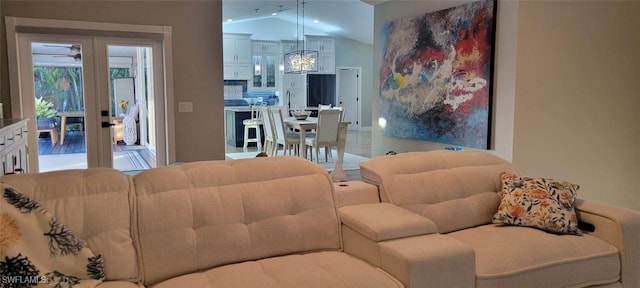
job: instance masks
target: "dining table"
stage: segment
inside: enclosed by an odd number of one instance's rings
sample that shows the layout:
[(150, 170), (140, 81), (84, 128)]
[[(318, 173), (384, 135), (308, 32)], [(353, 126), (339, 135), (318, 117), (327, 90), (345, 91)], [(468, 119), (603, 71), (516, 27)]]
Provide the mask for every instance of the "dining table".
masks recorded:
[[(318, 121), (318, 117), (308, 117), (302, 120), (294, 117), (286, 117), (282, 120), (286, 126), (290, 128), (299, 130), (300, 144), (300, 157), (307, 159), (306, 155), (307, 151), (305, 142), (306, 136), (306, 131), (313, 130), (317, 129)], [(338, 135), (339, 144), (337, 148), (338, 148), (338, 159), (343, 160), (345, 144), (347, 128), (351, 122), (347, 121), (342, 121), (339, 128)]]
[(76, 112), (58, 112), (57, 115), (61, 118), (60, 145), (63, 145), (64, 143), (66, 128), (66, 121), (68, 117), (75, 117), (84, 118), (84, 114), (85, 115), (83, 111), (80, 111)]

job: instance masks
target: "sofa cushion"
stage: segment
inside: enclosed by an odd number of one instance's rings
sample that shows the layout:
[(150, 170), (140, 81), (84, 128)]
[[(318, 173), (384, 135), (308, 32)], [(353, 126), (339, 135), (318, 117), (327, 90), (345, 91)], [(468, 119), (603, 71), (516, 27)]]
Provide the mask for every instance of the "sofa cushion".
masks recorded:
[(508, 173), (502, 173), (501, 178), (502, 185), (501, 202), (497, 212), (494, 216), (492, 222), (498, 224), (515, 225), (533, 227), (554, 233), (582, 235), (582, 233), (578, 227), (578, 219), (573, 206), (577, 195), (578, 185), (553, 179), (521, 177)]
[(105, 280), (122, 280), (137, 281), (139, 276), (136, 252), (131, 235), (131, 217), (129, 201), (130, 193), (130, 184), (128, 176), (114, 169), (106, 168), (91, 168), (84, 170), (74, 170), (58, 171), (35, 174), (18, 174), (1, 177), (0, 182), (9, 185), (34, 200), (40, 203), (49, 211), (73, 233), (86, 241), (88, 247), (97, 255), (102, 255), (104, 263)]
[(155, 288), (184, 287), (316, 287), (343, 287), (347, 288), (356, 287), (403, 287), (403, 285), (385, 272), (361, 260), (344, 253), (327, 251), (321, 252), (277, 257), (228, 265), (212, 269), (204, 272), (185, 275), (165, 281), (151, 287)]
[(361, 172), (363, 180), (379, 186), (382, 202), (390, 202), (419, 214), (433, 221), (437, 225), (439, 233), (444, 233), (490, 223), (493, 216), (497, 210), (499, 202), (498, 192), (502, 189), (499, 175), (503, 172), (518, 173), (512, 164), (498, 157), (487, 153), (475, 151), (452, 151), (441, 150), (426, 152), (413, 152), (377, 157), (361, 163)]
[(559, 235), (545, 232), (541, 230), (524, 227), (489, 224), (446, 234), (470, 245), (475, 250), (476, 260), (477, 287), (581, 287), (599, 284), (616, 282), (619, 278), (620, 270), (620, 259), (616, 248), (598, 238), (588, 235), (579, 236), (571, 235)]
[(222, 265), (281, 255), (321, 250), (340, 249), (339, 222), (333, 198), (333, 185), (326, 170), (320, 166), (298, 157), (263, 157), (240, 160), (197, 162), (145, 171), (133, 177), (136, 189), (139, 235), (146, 286), (176, 276)]

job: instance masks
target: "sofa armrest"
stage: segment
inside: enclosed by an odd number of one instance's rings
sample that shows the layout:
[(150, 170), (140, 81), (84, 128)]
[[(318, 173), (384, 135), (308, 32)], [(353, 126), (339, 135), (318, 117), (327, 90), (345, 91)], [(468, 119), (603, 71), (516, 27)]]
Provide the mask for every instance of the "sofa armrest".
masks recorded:
[(355, 231), (376, 242), (387, 240), (413, 236), (437, 233), (436, 225), (432, 221), (410, 211), (389, 203), (377, 203), (373, 204), (367, 204), (343, 207), (339, 209), (342, 223)]
[(472, 247), (454, 238), (440, 234), (432, 234), (387, 241), (380, 243), (381, 268), (399, 280), (407, 287), (474, 287), (476, 278), (475, 253)]
[(473, 249), (465, 243), (445, 235), (438, 234), (436, 225), (432, 221), (410, 211), (389, 203), (377, 203), (343, 207), (339, 209), (342, 225), (343, 246), (345, 252), (367, 261), (373, 265), (381, 268), (399, 280), (407, 287), (473, 287), (475, 283), (475, 254)]
[(335, 183), (334, 184), (336, 199), (336, 206), (341, 207), (355, 205), (376, 203), (380, 202), (377, 186), (360, 181), (348, 181)]
[(640, 287), (640, 253), (640, 213), (632, 210), (608, 205), (601, 203), (579, 199), (575, 203), (575, 207), (577, 215), (580, 221), (593, 225), (593, 231), (584, 231), (588, 234), (602, 239), (617, 248), (620, 254), (621, 260), (621, 281), (624, 287)]

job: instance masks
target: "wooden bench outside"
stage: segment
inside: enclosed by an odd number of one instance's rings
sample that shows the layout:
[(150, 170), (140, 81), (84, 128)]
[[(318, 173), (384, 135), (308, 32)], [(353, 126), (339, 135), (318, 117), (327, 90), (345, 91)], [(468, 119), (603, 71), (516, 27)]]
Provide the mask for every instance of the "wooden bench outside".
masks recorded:
[(41, 132), (47, 132), (50, 134), (51, 142), (51, 146), (54, 146), (58, 141), (58, 133), (56, 127), (52, 127), (54, 128), (46, 129), (38, 129), (37, 132), (39, 138)]

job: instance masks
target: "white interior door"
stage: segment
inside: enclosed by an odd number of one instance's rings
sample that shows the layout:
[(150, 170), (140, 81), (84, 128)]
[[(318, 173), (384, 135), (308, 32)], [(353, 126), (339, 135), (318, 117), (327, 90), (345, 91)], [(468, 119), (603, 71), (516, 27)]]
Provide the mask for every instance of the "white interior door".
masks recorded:
[(361, 89), (360, 68), (337, 68), (337, 106), (342, 106), (345, 110), (344, 121), (352, 122), (348, 127), (349, 130), (359, 130), (361, 126), (360, 116), (361, 112), (360, 109)]

